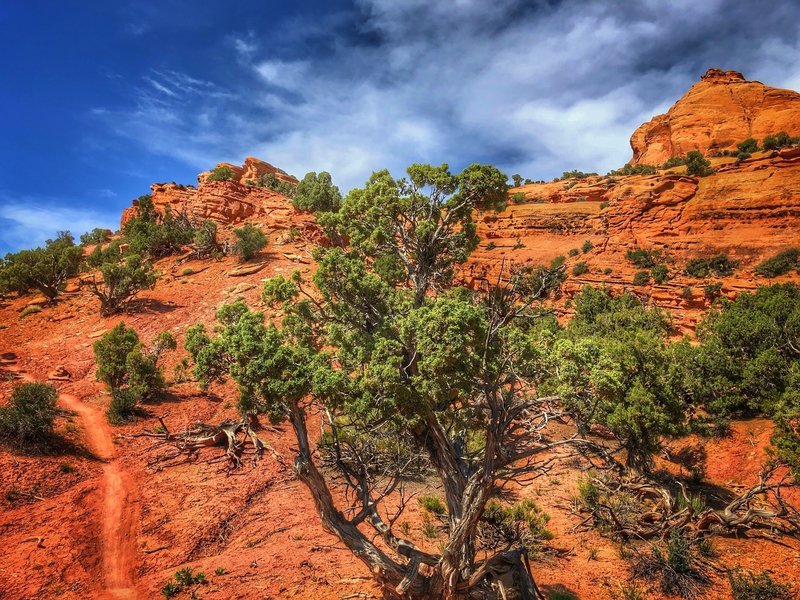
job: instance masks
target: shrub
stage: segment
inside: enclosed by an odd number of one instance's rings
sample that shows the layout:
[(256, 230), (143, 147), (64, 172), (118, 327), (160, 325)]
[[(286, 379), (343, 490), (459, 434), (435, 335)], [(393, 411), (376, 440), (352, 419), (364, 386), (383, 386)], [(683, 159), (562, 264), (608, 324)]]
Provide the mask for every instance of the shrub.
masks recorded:
[(800, 248), (794, 247), (781, 252), (770, 258), (763, 261), (756, 266), (755, 272), (763, 277), (771, 278), (785, 274), (793, 269), (800, 270)]
[(719, 254), (712, 257), (691, 259), (686, 265), (685, 272), (688, 276), (698, 278), (705, 278), (714, 275), (722, 277), (733, 275), (734, 270), (738, 267), (739, 262), (730, 258), (725, 254)]
[(98, 282), (95, 278), (91, 283), (91, 291), (100, 301), (100, 311), (102, 315), (107, 316), (122, 311), (143, 289), (152, 289), (156, 281), (156, 275), (149, 260), (145, 260), (138, 254), (128, 255), (123, 260), (106, 262), (100, 266), (102, 281)]
[(650, 280), (650, 273), (646, 271), (639, 271), (634, 274), (632, 281), (633, 285), (639, 286), (643, 286), (648, 284)]
[(685, 286), (682, 290), (681, 295), (684, 299), (689, 300), (693, 298), (694, 294), (693, 288), (689, 286)]
[(563, 265), (566, 260), (566, 256), (560, 255), (551, 260), (550, 267), (552, 269), (556, 269)]
[(605, 275), (609, 275), (613, 273), (613, 269), (611, 267), (607, 267), (603, 269), (603, 272)]
[(642, 164), (640, 165), (632, 165), (628, 163), (623, 167), (609, 172), (608, 175), (613, 176), (645, 175), (652, 175), (656, 173), (656, 166)]
[(711, 170), (709, 161), (704, 158), (700, 152), (696, 151), (691, 151), (687, 153), (685, 161), (687, 168), (687, 174), (702, 177), (709, 175), (714, 172), (712, 168)]
[(632, 250), (628, 250), (625, 257), (633, 264), (641, 268), (653, 268), (660, 264), (663, 259), (661, 251), (649, 249), (636, 249)]
[(338, 187), (334, 185), (330, 173), (322, 171), (318, 174), (314, 172), (308, 172), (298, 184), (293, 201), (295, 208), (302, 211), (315, 212), (335, 212), (341, 207), (342, 197)]
[(53, 386), (41, 383), (24, 383), (14, 387), (9, 404), (0, 408), (0, 437), (10, 444), (21, 449), (30, 449), (46, 445), (52, 437), (54, 421), (57, 411), (56, 405), (57, 391)]
[(554, 180), (556, 181), (570, 179), (584, 179), (597, 176), (598, 174), (594, 172), (585, 172), (575, 169), (577, 170), (565, 171), (563, 172), (561, 177)]
[(218, 256), (222, 254), (221, 248), (217, 240), (217, 227), (216, 223), (210, 220), (206, 220), (194, 230), (192, 243), (194, 247), (195, 255), (202, 259), (210, 256)]
[(486, 547), (498, 547), (506, 544), (521, 543), (529, 549), (536, 549), (543, 541), (552, 539), (554, 535), (546, 526), (550, 518), (533, 500), (525, 499), (510, 505), (503, 504), (496, 500), (491, 500), (486, 504), (482, 518), (483, 526), (482, 538)]
[(123, 227), (123, 233), (125, 240), (129, 245), (131, 253), (156, 258), (167, 256), (181, 251), (183, 246), (192, 242), (194, 231), (188, 219), (184, 214), (175, 216), (169, 208), (162, 214), (155, 209), (150, 195), (138, 197), (136, 204), (136, 215), (127, 221)]
[(124, 323), (119, 323), (109, 332), (105, 334), (93, 344), (96, 366), (96, 379), (105, 383), (111, 388), (121, 387), (125, 382), (127, 374), (126, 360), (128, 355), (139, 345), (139, 339), (135, 329), (126, 327)]
[(607, 201), (602, 201), (599, 206), (601, 210), (602, 210), (608, 207), (609, 206), (609, 202)]
[(800, 142), (800, 137), (790, 137), (788, 133), (782, 130), (781, 132), (765, 137), (763, 141), (763, 148), (766, 150), (771, 150), (794, 145)]
[(526, 197), (524, 193), (522, 192), (517, 192), (512, 195), (512, 202), (515, 204), (520, 204), (525, 202), (526, 201)]
[(521, 175), (517, 174), (513, 174), (512, 176), (513, 186), (515, 187), (519, 187), (524, 184), (523, 183), (523, 179)]
[(427, 511), (434, 514), (441, 515), (446, 514), (447, 511), (445, 505), (439, 497), (434, 495), (423, 495), (418, 498), (419, 504)]
[(572, 271), (573, 276), (579, 276), (585, 274), (589, 272), (589, 268), (586, 262), (580, 261), (573, 266)]
[(23, 295), (33, 289), (37, 290), (49, 299), (54, 300), (61, 292), (65, 286), (68, 278), (77, 275), (84, 250), (75, 244), (72, 235), (68, 232), (59, 232), (55, 239), (47, 240), (44, 247), (7, 254), (0, 262), (0, 293), (16, 292)]
[(662, 168), (665, 169), (673, 168), (678, 166), (682, 166), (686, 164), (686, 157), (672, 157), (663, 163)]
[(660, 264), (653, 267), (651, 271), (651, 275), (654, 281), (659, 284), (664, 283), (668, 278), (669, 273), (666, 265)]
[(492, 250), (496, 248), (496, 243), (492, 241), (487, 244), (485, 248), (487, 249), (485, 250)]
[(590, 240), (586, 240), (583, 244), (581, 248), (581, 249), (584, 254), (589, 252), (594, 248), (593, 244)]
[(642, 577), (649, 580), (659, 580), (661, 590), (668, 595), (675, 595), (685, 598), (695, 598), (701, 589), (710, 582), (709, 578), (698, 568), (689, 541), (676, 530), (671, 530), (664, 549), (657, 545), (652, 548), (650, 556), (645, 555), (641, 557), (634, 567), (633, 571), (635, 576)]
[(95, 228), (90, 231), (85, 233), (80, 236), (80, 241), (81, 245), (100, 244), (106, 241), (111, 232), (109, 230), (102, 228)]
[(240, 228), (233, 231), (238, 239), (234, 246), (234, 253), (239, 257), (242, 262), (252, 259), (256, 254), (266, 246), (267, 242), (267, 237), (259, 228), (251, 224), (247, 224)]
[(577, 256), (579, 254), (579, 250), (577, 248), (573, 248), (568, 251), (568, 255), (571, 257)]
[(704, 297), (710, 300), (716, 298), (720, 294), (722, 287), (722, 282), (715, 282), (717, 283), (710, 284), (704, 287)]
[(220, 165), (214, 168), (211, 172), (206, 181), (228, 181), (233, 179), (235, 175), (233, 170), (229, 167)]
[(750, 154), (759, 150), (758, 143), (756, 139), (751, 137), (737, 144), (737, 146), (739, 153)]
[(757, 575), (753, 573), (736, 569), (728, 572), (728, 577), (731, 588), (731, 592), (734, 600), (790, 600), (796, 597), (790, 585), (777, 583), (771, 578), (770, 574), (765, 571)]
[(181, 271), (181, 276), (188, 276), (194, 274), (194, 270), (191, 268), (187, 267)]
[(107, 420), (114, 425), (121, 425), (130, 421), (137, 416), (137, 408), (139, 403), (139, 399), (134, 391), (127, 389), (114, 388), (112, 391), (112, 397), (106, 412)]
[(296, 186), (288, 181), (280, 179), (273, 173), (266, 173), (257, 179), (256, 186), (266, 188), (276, 192), (288, 198), (292, 198), (296, 192)]

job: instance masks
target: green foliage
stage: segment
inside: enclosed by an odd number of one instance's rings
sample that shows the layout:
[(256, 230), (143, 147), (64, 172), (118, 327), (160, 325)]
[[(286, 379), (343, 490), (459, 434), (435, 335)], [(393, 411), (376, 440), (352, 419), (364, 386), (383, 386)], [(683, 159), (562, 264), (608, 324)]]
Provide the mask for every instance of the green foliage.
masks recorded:
[(81, 245), (100, 244), (105, 242), (110, 234), (109, 230), (102, 228), (95, 228), (90, 231), (85, 233), (80, 236), (80, 241)]
[(633, 264), (641, 268), (650, 269), (655, 267), (662, 263), (663, 259), (662, 251), (650, 249), (635, 249), (633, 250), (628, 250), (625, 257)]
[(292, 198), (296, 192), (296, 186), (289, 181), (282, 180), (274, 173), (266, 173), (259, 177), (256, 183), (257, 186), (269, 189), (278, 193), (288, 198)]
[(192, 238), (192, 243), (196, 255), (201, 258), (205, 258), (211, 256), (221, 256), (222, 252), (221, 248), (217, 240), (217, 226), (215, 222), (210, 220), (204, 220), (199, 227), (194, 230)]
[(738, 152), (743, 153), (750, 154), (759, 150), (758, 144), (757, 140), (751, 137), (737, 144)]
[(207, 181), (218, 182), (224, 181), (228, 181), (233, 179), (235, 175), (232, 169), (226, 166), (217, 166), (212, 170), (207, 179)]
[(663, 163), (662, 168), (664, 169), (668, 169), (680, 166), (686, 165), (686, 157), (672, 157)]
[(573, 266), (572, 271), (573, 276), (579, 276), (585, 274), (589, 272), (589, 268), (586, 262), (580, 261)]
[(596, 177), (598, 174), (594, 172), (585, 172), (575, 169), (577, 170), (565, 171), (563, 172), (561, 177), (555, 179), (554, 181), (564, 180), (569, 179), (584, 179), (592, 177)]
[(733, 600), (791, 600), (796, 597), (790, 585), (779, 583), (773, 580), (769, 573), (765, 571), (759, 574), (743, 571), (739, 569), (735, 569), (728, 572), (728, 579), (730, 584)]
[(138, 411), (139, 399), (134, 391), (130, 389), (113, 388), (111, 392), (111, 400), (106, 412), (106, 416), (109, 422), (114, 425), (122, 425), (134, 419), (137, 415)]
[(763, 145), (764, 150), (772, 150), (795, 145), (800, 144), (800, 137), (790, 137), (788, 133), (784, 131), (781, 131), (776, 134), (770, 135), (764, 138), (762, 146)]
[[(157, 277), (149, 260), (143, 259), (139, 254), (133, 254), (116, 261), (108, 257), (99, 260), (109, 260), (100, 265), (102, 281), (98, 282), (94, 280), (91, 285), (91, 291), (101, 301), (100, 311), (102, 315), (107, 316), (122, 311), (143, 289), (152, 289), (155, 285)], [(105, 256), (105, 251), (100, 251)], [(112, 248), (107, 252), (113, 252)]]
[(697, 334), (702, 344), (694, 349), (686, 346), (679, 349), (685, 356), (684, 386), (689, 397), (705, 406), (712, 414), (723, 415), (739, 412), (770, 411), (792, 387), (793, 373), (800, 370), (797, 356), (791, 349), (800, 347), (800, 288), (792, 284), (779, 284), (760, 288), (754, 293), (741, 293), (734, 302), (723, 302), (720, 307), (710, 312), (698, 328)]
[(126, 327), (124, 323), (119, 323), (109, 332), (105, 334), (93, 344), (96, 366), (96, 379), (105, 383), (111, 388), (119, 388), (125, 383), (127, 375), (126, 359), (128, 355), (139, 346), (139, 339), (135, 329)]
[(687, 153), (685, 161), (687, 168), (687, 174), (702, 177), (709, 175), (714, 172), (710, 167), (710, 162), (706, 159), (703, 156), (700, 152), (694, 150)]
[(0, 262), (0, 293), (16, 292), (22, 295), (35, 289), (51, 300), (55, 299), (61, 292), (65, 286), (68, 278), (77, 276), (84, 249), (75, 245), (72, 235), (67, 231), (59, 233), (55, 239), (47, 240), (44, 247), (7, 254)]
[(158, 334), (148, 350), (141, 344), (135, 330), (120, 323), (94, 343), (95, 360), (97, 365), (96, 378), (108, 385), (112, 392), (112, 400), (107, 413), (110, 422), (117, 424), (127, 421), (135, 415), (136, 408), (139, 403), (153, 398), (167, 387), (162, 368), (158, 366), (158, 361), (162, 353), (167, 350), (174, 350), (177, 346), (174, 338), (168, 331)]
[(206, 577), (203, 572), (194, 573), (193, 569), (189, 567), (185, 567), (176, 572), (173, 579), (165, 584), (161, 591), (162, 595), (166, 598), (172, 598), (176, 596), (181, 592), (194, 585), (199, 585), (207, 583)]
[(135, 203), (137, 213), (125, 223), (122, 230), (125, 242), (129, 245), (131, 253), (149, 257), (155, 259), (180, 252), (183, 246), (192, 242), (194, 235), (194, 231), (188, 219), (185, 215), (174, 216), (169, 208), (162, 214), (155, 209), (150, 195), (139, 197)]
[(517, 174), (513, 174), (512, 176), (513, 186), (515, 187), (519, 187), (523, 185), (523, 179), (521, 175)]
[(566, 260), (566, 256), (560, 255), (551, 260), (550, 267), (552, 269), (557, 269), (563, 265)]
[(756, 266), (755, 272), (760, 275), (769, 278), (776, 277), (787, 273), (792, 270), (800, 271), (800, 248), (793, 247), (779, 253), (772, 257), (763, 261)]
[(579, 250), (577, 248), (573, 248), (568, 251), (568, 255), (571, 257), (574, 257), (578, 255), (579, 254)]
[(634, 274), (632, 281), (633, 285), (639, 286), (643, 286), (648, 284), (650, 280), (650, 273), (647, 271), (639, 271)]
[(594, 245), (593, 244), (590, 240), (586, 240), (581, 247), (581, 250), (584, 254), (589, 252), (593, 249)]
[(239, 257), (241, 261), (246, 261), (251, 259), (267, 245), (267, 236), (257, 227), (248, 223), (241, 228), (235, 229), (233, 233), (237, 236), (237, 241), (234, 245), (234, 253)]
[(647, 309), (634, 297), (628, 294), (614, 297), (609, 291), (586, 286), (574, 297), (575, 317), (542, 353), (547, 359), (543, 371), (547, 374), (540, 383), (540, 392), (558, 394), (582, 431), (588, 431), (592, 424), (597, 423), (609, 428), (628, 449), (630, 463), (646, 467), (650, 455), (659, 448), (662, 435), (680, 433), (684, 422), (684, 405), (673, 373), (674, 359), (664, 338), (669, 330), (669, 323), (663, 314), (655, 309)]
[(52, 439), (54, 421), (57, 411), (56, 405), (57, 391), (53, 386), (40, 383), (23, 383), (14, 387), (9, 403), (4, 406), (0, 407), (0, 439), (19, 449), (29, 450), (45, 446)]
[(491, 500), (487, 503), (481, 520), (494, 529), (495, 533), (494, 537), (505, 543), (521, 543), (530, 549), (535, 549), (544, 541), (553, 539), (554, 535), (547, 527), (550, 517), (533, 500), (525, 499), (510, 505), (502, 503), (496, 500)]
[(442, 500), (438, 496), (432, 495), (423, 495), (418, 498), (419, 503), (422, 507), (422, 508), (431, 513), (438, 515), (446, 514), (447, 510)]
[(667, 265), (660, 264), (652, 268), (650, 273), (654, 281), (658, 284), (666, 282), (669, 276), (669, 271)]
[(525, 202), (526, 201), (526, 197), (524, 193), (522, 192), (517, 192), (512, 195), (512, 202), (515, 204), (521, 204)]
[(712, 300), (716, 298), (720, 295), (722, 288), (722, 282), (716, 282), (711, 284), (707, 285), (703, 288), (704, 297), (707, 299)]
[(342, 197), (338, 187), (334, 185), (330, 173), (322, 171), (318, 174), (314, 172), (307, 173), (302, 180), (298, 183), (293, 201), (294, 206), (299, 210), (311, 212), (337, 212), (342, 204)]
[(656, 173), (656, 166), (642, 164), (638, 165), (633, 165), (628, 163), (619, 169), (613, 170), (608, 173), (609, 176), (619, 176), (642, 175), (652, 175)]
[(720, 254), (710, 257), (704, 257), (692, 259), (688, 261), (685, 269), (686, 274), (691, 277), (700, 278), (705, 278), (714, 275), (721, 277), (730, 276), (739, 265), (738, 261), (731, 259), (725, 254)]

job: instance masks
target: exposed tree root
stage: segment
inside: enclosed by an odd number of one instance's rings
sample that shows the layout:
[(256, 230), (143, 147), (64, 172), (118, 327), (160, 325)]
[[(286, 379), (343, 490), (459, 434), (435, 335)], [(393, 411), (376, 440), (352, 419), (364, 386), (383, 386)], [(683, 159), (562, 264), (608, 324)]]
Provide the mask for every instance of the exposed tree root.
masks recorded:
[(249, 446), (253, 463), (257, 462), (263, 454), (264, 450), (268, 450), (281, 464), (285, 464), (281, 456), (270, 446), (262, 441), (256, 432), (259, 425), (254, 415), (248, 415), (237, 421), (225, 421), (219, 424), (194, 423), (189, 429), (171, 432), (165, 421), (167, 415), (159, 416), (160, 427), (152, 431), (142, 431), (134, 437), (150, 437), (158, 440), (150, 450), (166, 448), (163, 452), (149, 461), (148, 466), (156, 470), (175, 464), (177, 459), (184, 456), (184, 461), (195, 460), (203, 448), (221, 447), (225, 449), (224, 455), (210, 459), (210, 463), (222, 460), (227, 461), (227, 472), (241, 467)]

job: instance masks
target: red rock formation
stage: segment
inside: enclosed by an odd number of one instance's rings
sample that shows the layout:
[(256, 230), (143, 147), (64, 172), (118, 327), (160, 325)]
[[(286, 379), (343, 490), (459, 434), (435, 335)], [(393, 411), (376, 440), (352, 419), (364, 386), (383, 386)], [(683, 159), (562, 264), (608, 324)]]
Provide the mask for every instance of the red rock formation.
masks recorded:
[[(287, 198), (279, 193), (269, 189), (252, 185), (258, 178), (266, 174), (272, 174), (281, 181), (296, 184), (297, 180), (283, 171), (259, 159), (248, 157), (241, 167), (222, 162), (217, 167), (228, 167), (234, 174), (234, 178), (226, 181), (209, 181), (210, 170), (198, 175), (198, 187), (180, 185), (173, 183), (156, 183), (151, 186), (151, 195), (155, 208), (163, 212), (168, 208), (175, 214), (185, 214), (191, 219), (198, 222), (207, 219), (223, 224), (235, 224), (252, 217), (272, 217), (271, 220), (289, 222), (290, 218), (295, 212)], [(136, 199), (132, 206), (124, 211), (121, 220), (122, 225), (135, 214)]]
[(750, 137), (760, 141), (766, 136), (783, 130), (792, 135), (800, 135), (800, 94), (793, 91), (769, 87), (759, 82), (746, 80), (741, 73), (710, 68), (694, 86), (665, 114), (657, 116), (637, 129), (633, 134), (630, 141), (633, 152), (632, 163), (659, 165), (671, 157), (684, 155), (690, 150), (698, 150), (704, 154), (713, 154), (722, 150), (735, 148), (736, 144)]

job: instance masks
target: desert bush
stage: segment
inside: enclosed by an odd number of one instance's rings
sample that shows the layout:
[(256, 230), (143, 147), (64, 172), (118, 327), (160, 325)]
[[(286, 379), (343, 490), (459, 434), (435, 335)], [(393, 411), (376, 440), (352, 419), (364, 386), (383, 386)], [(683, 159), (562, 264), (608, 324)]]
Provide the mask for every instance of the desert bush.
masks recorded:
[(672, 157), (663, 163), (662, 168), (667, 169), (676, 167), (686, 165), (686, 157)]
[(578, 255), (579, 254), (579, 250), (577, 248), (573, 248), (568, 251), (568, 255), (571, 257), (574, 257)]
[(44, 383), (23, 383), (14, 387), (9, 403), (5, 406), (0, 407), (0, 439), (19, 449), (26, 450), (40, 448), (48, 444), (52, 437), (55, 417), (57, 413), (56, 402), (58, 393), (54, 387)]
[(659, 284), (666, 282), (669, 276), (668, 266), (661, 264), (657, 265), (651, 269), (651, 275), (654, 281)]
[(765, 571), (759, 574), (743, 571), (739, 568), (729, 571), (728, 576), (733, 600), (791, 600), (797, 597), (789, 584), (782, 584), (773, 580), (769, 573)]
[(90, 291), (100, 300), (100, 311), (102, 315), (107, 316), (121, 311), (143, 290), (153, 288), (157, 278), (150, 261), (142, 258), (139, 254), (132, 254), (118, 260), (110, 259), (99, 266), (102, 277), (99, 283), (95, 277), (90, 283)]
[[(162, 587), (161, 593), (166, 598), (173, 598), (191, 586), (200, 585), (207, 583), (206, 577), (203, 572), (199, 572), (195, 573), (192, 568), (186, 567), (176, 572), (173, 578)], [(195, 598), (195, 591), (191, 594)]]
[(217, 239), (217, 226), (215, 222), (210, 220), (204, 220), (193, 232), (192, 244), (194, 248), (195, 255), (201, 258), (205, 258), (213, 256), (218, 257), (222, 255), (222, 249)]
[(593, 244), (590, 240), (586, 240), (583, 244), (581, 248), (581, 250), (584, 254), (589, 252), (593, 249), (594, 245)]
[(661, 590), (668, 595), (674, 595), (690, 599), (697, 598), (705, 586), (711, 581), (698, 565), (689, 541), (676, 530), (672, 530), (669, 535), (663, 548), (658, 545), (654, 545), (650, 554), (641, 556), (633, 569), (634, 575), (649, 580), (658, 580)]
[(422, 508), (431, 513), (438, 515), (446, 514), (447, 510), (442, 500), (438, 496), (432, 495), (423, 495), (418, 498), (419, 503), (422, 507)]
[(793, 247), (779, 253), (772, 257), (763, 261), (756, 266), (755, 272), (760, 275), (769, 278), (776, 277), (787, 273), (792, 270), (796, 270), (800, 271), (800, 248)]
[(267, 237), (259, 228), (251, 224), (247, 224), (242, 227), (234, 230), (237, 240), (234, 246), (233, 250), (242, 262), (252, 259), (260, 251), (267, 245)]
[(497, 500), (490, 500), (486, 505), (482, 518), (482, 525), (480, 535), (482, 544), (488, 548), (495, 548), (512, 544), (522, 544), (530, 550), (536, 550), (543, 541), (553, 539), (554, 534), (546, 527), (550, 517), (533, 500), (525, 499), (510, 505), (501, 503)]
[(288, 198), (292, 198), (296, 192), (296, 186), (291, 183), (291, 182), (280, 179), (273, 173), (266, 173), (259, 177), (256, 183), (257, 186), (266, 188), (276, 192)]
[(751, 137), (737, 144), (737, 146), (739, 153), (744, 153), (748, 155), (759, 150), (758, 144), (757, 140)]
[(720, 254), (710, 257), (701, 257), (689, 260), (685, 268), (685, 272), (688, 276), (698, 278), (705, 278), (713, 275), (724, 277), (732, 275), (735, 270), (739, 266), (739, 262), (728, 257), (727, 254)]
[(639, 286), (643, 286), (648, 284), (650, 280), (650, 272), (642, 270), (635, 273), (632, 280), (633, 285)]
[(713, 169), (711, 169), (709, 161), (704, 158), (700, 152), (694, 150), (687, 153), (685, 161), (687, 168), (687, 174), (702, 177), (709, 175), (713, 173)]
[(106, 416), (109, 422), (114, 425), (122, 425), (132, 420), (137, 416), (138, 412), (139, 399), (134, 391), (130, 389), (113, 388), (111, 391), (111, 400), (106, 411)]
[(207, 181), (217, 182), (224, 181), (228, 181), (233, 179), (235, 175), (233, 170), (226, 166), (221, 165), (214, 168), (208, 176)]
[(558, 255), (560, 256), (557, 256), (551, 261), (550, 266), (551, 269), (556, 269), (562, 266), (566, 260), (566, 257), (562, 255)]
[(585, 274), (589, 272), (589, 268), (586, 262), (580, 261), (573, 266), (572, 271), (573, 276), (579, 276)]
[(561, 177), (556, 178), (555, 181), (570, 179), (584, 179), (597, 176), (598, 174), (594, 172), (585, 172), (575, 169), (577, 170), (565, 171), (563, 172)]
[(52, 301), (62, 292), (68, 278), (77, 276), (84, 249), (74, 244), (74, 239), (69, 231), (59, 232), (56, 238), (47, 240), (44, 247), (7, 254), (0, 262), (0, 293), (16, 292), (21, 295), (35, 289)]
[(722, 282), (716, 282), (711, 284), (707, 285), (703, 288), (704, 297), (707, 299), (712, 300), (716, 298), (720, 295), (722, 287)]
[(642, 164), (638, 165), (633, 165), (628, 163), (622, 167), (622, 168), (610, 171), (607, 175), (612, 176), (646, 175), (652, 175), (656, 173), (656, 166)]
[(524, 193), (522, 192), (517, 192), (512, 195), (512, 202), (515, 204), (521, 204), (525, 202), (526, 201), (526, 197)]
[(651, 269), (662, 263), (664, 259), (662, 252), (658, 250), (648, 249), (633, 249), (626, 252), (626, 259), (636, 266), (646, 269)]
[(800, 137), (790, 137), (788, 133), (784, 131), (783, 131), (770, 135), (764, 138), (762, 145), (765, 150), (772, 150), (784, 147), (796, 145), (796, 144), (800, 143)]
[(180, 252), (184, 246), (192, 242), (194, 235), (194, 231), (189, 220), (184, 214), (174, 215), (168, 207), (163, 214), (155, 210), (150, 196), (143, 196), (138, 199), (136, 215), (125, 223), (122, 230), (125, 241), (129, 245), (131, 253), (150, 257), (156, 259)]

